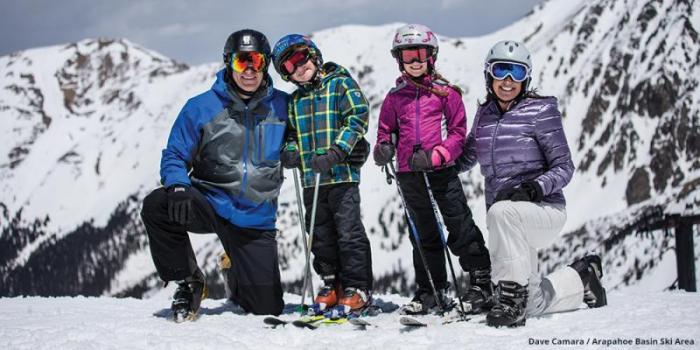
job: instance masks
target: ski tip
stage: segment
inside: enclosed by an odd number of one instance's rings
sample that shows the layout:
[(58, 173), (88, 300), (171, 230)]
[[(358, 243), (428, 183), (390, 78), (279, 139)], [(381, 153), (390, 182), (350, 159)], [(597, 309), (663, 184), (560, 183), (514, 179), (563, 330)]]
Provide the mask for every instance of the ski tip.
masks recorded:
[(405, 326), (410, 327), (427, 327), (427, 324), (413, 317), (407, 316), (402, 316), (399, 320), (400, 323)]
[(283, 326), (287, 324), (289, 322), (275, 317), (266, 317), (263, 321), (265, 324), (270, 325), (274, 327), (282, 325)]
[(300, 328), (304, 328), (314, 330), (318, 328), (318, 326), (313, 323), (309, 322), (305, 322), (300, 320), (297, 320), (292, 322), (292, 324), (296, 327)]
[(349, 318), (348, 321), (350, 324), (361, 327), (365, 327), (372, 326), (372, 324), (363, 319), (359, 318)]

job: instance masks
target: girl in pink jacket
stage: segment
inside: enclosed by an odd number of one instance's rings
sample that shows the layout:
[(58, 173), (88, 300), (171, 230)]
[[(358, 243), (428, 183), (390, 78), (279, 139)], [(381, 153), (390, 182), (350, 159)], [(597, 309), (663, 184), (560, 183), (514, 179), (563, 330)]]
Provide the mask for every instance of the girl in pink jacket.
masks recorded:
[[(396, 154), (398, 166), (397, 178), (409, 215), (414, 220), (418, 241), (411, 235), (417, 288), (414, 299), (400, 310), (405, 314), (424, 314), (453, 308), (457, 304), (445, 295), (449, 287), (446, 273), (444, 247), (424, 177), (425, 172), (449, 235), (446, 244), (457, 257), (463, 270), (469, 273), (470, 286), (460, 298), (469, 313), (488, 312), (492, 304), (493, 289), (490, 276), (491, 266), (489, 255), (481, 232), (474, 222), (453, 161), (461, 155), (466, 136), (466, 122), (465, 111), (459, 88), (451, 85), (434, 70), (438, 51), (438, 40), (428, 27), (411, 23), (398, 29), (394, 38), (391, 52), (397, 61), (401, 75), (397, 80), (396, 85), (387, 95), (381, 107), (376, 146), (373, 152), (375, 163), (380, 166), (386, 166)], [(417, 243), (422, 247), (425, 259), (437, 293), (433, 292)]]

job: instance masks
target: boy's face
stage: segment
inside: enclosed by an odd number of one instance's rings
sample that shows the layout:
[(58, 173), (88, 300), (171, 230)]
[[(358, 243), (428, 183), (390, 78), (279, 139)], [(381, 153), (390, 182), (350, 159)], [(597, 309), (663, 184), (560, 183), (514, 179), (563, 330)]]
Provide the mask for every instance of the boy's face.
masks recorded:
[(313, 77), (317, 69), (313, 61), (314, 60), (309, 59), (305, 64), (298, 66), (290, 78), (294, 81), (298, 83), (305, 83), (310, 81)]

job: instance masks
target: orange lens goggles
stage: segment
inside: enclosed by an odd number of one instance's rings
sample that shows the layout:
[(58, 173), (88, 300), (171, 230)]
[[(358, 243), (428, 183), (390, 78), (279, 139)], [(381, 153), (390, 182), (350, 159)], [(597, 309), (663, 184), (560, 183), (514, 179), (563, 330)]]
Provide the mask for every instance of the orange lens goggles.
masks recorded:
[(232, 56), (231, 63), (232, 68), (235, 72), (240, 73), (244, 72), (248, 67), (252, 68), (256, 72), (260, 72), (264, 68), (265, 64), (265, 54), (258, 52), (238, 52)]

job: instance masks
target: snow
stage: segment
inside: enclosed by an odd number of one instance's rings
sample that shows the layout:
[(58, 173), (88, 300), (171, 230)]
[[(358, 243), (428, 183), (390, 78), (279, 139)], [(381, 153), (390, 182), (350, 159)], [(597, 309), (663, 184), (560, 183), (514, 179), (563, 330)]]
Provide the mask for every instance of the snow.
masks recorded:
[[(363, 331), (348, 324), (327, 326), (313, 331), (289, 326), (272, 329), (263, 324), (263, 316), (241, 315), (234, 306), (221, 300), (204, 300), (199, 320), (176, 325), (168, 319), (170, 301), (164, 292), (150, 299), (130, 299), (70, 297), (52, 298), (0, 298), (0, 349), (189, 349), (325, 349), (338, 347), (356, 349), (462, 349), (466, 348), (495, 349), (552, 348), (618, 349), (631, 347), (598, 345), (576, 346), (541, 346), (529, 345), (530, 341), (538, 340), (543, 341), (582, 340), (582, 341), (626, 339), (634, 343), (636, 339), (657, 340), (664, 338), (692, 340), (695, 346), (652, 346), (646, 348), (696, 348), (700, 342), (700, 322), (696, 316), (700, 311), (700, 296), (696, 293), (674, 292), (628, 292), (622, 293), (610, 293), (608, 306), (597, 309), (582, 308), (575, 312), (560, 313), (528, 319), (525, 327), (512, 329), (487, 327), (476, 318), (469, 322), (438, 325), (407, 331), (398, 323), (399, 314), (394, 312), (367, 319), (376, 326)], [(384, 301), (399, 305), (409, 300), (395, 295), (377, 296)], [(285, 297), (288, 303), (297, 303), (299, 296), (288, 293)], [(294, 315), (282, 315), (290, 319)]]

